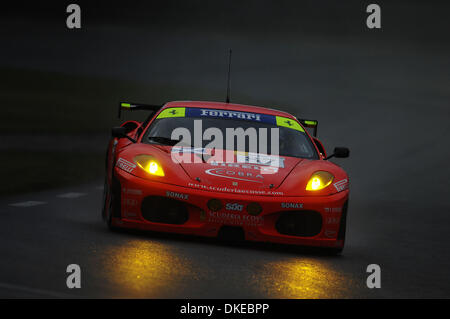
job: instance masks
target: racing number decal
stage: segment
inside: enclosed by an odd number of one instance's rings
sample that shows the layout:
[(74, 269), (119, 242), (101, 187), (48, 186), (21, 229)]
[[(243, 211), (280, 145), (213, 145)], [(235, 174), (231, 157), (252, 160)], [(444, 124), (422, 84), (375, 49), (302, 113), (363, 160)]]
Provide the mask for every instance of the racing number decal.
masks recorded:
[(157, 119), (167, 118), (180, 117), (185, 117), (185, 108), (183, 107), (176, 107), (172, 108), (168, 108), (163, 110), (157, 117)]
[(304, 132), (304, 130), (297, 121), (285, 117), (277, 116), (276, 117), (276, 122), (277, 126), (287, 127), (288, 128), (296, 130), (302, 132)]

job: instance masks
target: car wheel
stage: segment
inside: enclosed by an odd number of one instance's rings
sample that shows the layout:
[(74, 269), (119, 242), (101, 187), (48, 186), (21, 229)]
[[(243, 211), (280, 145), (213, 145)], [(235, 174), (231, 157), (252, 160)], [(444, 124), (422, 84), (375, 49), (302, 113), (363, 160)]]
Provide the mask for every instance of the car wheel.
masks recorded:
[(107, 215), (107, 207), (108, 189), (107, 178), (105, 177), (103, 192), (102, 199), (102, 210), (101, 215), (103, 220), (106, 221)]
[(107, 180), (105, 177), (105, 181), (103, 195), (103, 202), (102, 217), (105, 222), (110, 230), (116, 230), (116, 227), (112, 225), (113, 205), (113, 195), (111, 191), (107, 182)]
[(341, 254), (344, 248), (345, 241), (346, 235), (347, 215), (348, 207), (348, 201), (346, 201), (343, 207), (342, 211), (342, 215), (339, 228), (337, 239), (342, 241), (343, 242), (343, 246), (338, 248), (339, 247), (333, 248), (325, 248), (326, 252), (332, 255), (337, 255)]

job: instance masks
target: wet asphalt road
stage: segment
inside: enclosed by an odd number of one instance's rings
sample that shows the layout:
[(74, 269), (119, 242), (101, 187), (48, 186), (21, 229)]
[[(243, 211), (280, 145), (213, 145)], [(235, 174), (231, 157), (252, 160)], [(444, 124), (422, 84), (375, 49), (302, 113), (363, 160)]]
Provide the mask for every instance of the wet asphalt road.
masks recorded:
[[(449, 297), (448, 267), (448, 243), (442, 241), (448, 228), (448, 207), (396, 201), (362, 201), (352, 195), (347, 246), (342, 256), (326, 256), (314, 251), (292, 249), (281, 246), (250, 244), (228, 244), (217, 240), (139, 232), (110, 232), (100, 220), (101, 185), (93, 184), (82, 187), (32, 194), (0, 201), (3, 224), (1, 235), (0, 297), (59, 297), (234, 298), (298, 298)], [(365, 285), (367, 264), (376, 263), (382, 267), (382, 289), (370, 290)], [(79, 264), (82, 271), (82, 288), (77, 290), (66, 289), (66, 266), (73, 263)], [(18, 207), (10, 204), (24, 204), (32, 200), (36, 206)], [(423, 217), (424, 212), (443, 212), (439, 215)], [(421, 229), (432, 226), (435, 234), (428, 234)], [(416, 220), (421, 218), (421, 226)]]
[[(148, 30), (99, 26), (69, 37), (62, 31), (43, 28), (35, 30), (33, 35), (18, 32), (5, 40), (15, 42), (0, 63), (5, 65), (119, 78), (135, 79), (149, 84), (162, 83), (200, 87), (217, 92), (224, 92), (224, 53), (229, 46), (233, 47), (236, 58), (233, 65), (233, 95), (265, 101), (263, 105), (279, 107), (305, 117), (319, 119), (319, 136), (329, 152), (335, 146), (349, 146), (351, 158), (336, 161), (348, 171), (351, 183), (347, 244), (342, 256), (332, 257), (309, 251), (300, 251), (278, 246), (249, 244), (235, 245), (188, 237), (128, 232), (118, 233), (109, 232), (100, 219), (101, 180), (91, 184), (0, 199), (0, 214), (2, 225), (0, 233), (0, 297), (47, 297), (252, 298), (373, 298), (450, 297), (450, 244), (448, 238), (450, 231), (450, 171), (448, 167), (450, 129), (448, 123), (450, 119), (450, 47), (448, 43), (419, 44), (409, 39), (392, 39), (314, 36), (292, 33), (243, 34), (226, 32), (219, 34), (202, 30)], [(70, 290), (66, 287), (66, 266), (73, 263), (79, 264), (82, 271), (82, 289)], [(380, 264), (382, 272), (382, 289), (366, 288), (366, 266), (373, 263)], [(29, 201), (41, 202), (36, 206), (20, 207), (9, 205)], [(55, 42), (42, 46), (50, 31)], [(29, 48), (34, 48), (35, 59), (29, 60)], [(150, 46), (142, 39), (151, 39), (159, 46)], [(114, 50), (131, 44), (134, 50)]]

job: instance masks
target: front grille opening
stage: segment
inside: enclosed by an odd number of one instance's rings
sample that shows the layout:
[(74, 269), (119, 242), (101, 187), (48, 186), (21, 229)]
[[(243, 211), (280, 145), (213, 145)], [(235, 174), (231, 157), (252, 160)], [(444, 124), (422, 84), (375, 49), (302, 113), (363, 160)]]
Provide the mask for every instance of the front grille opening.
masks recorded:
[(180, 201), (175, 200), (164, 197), (156, 196), (150, 196), (143, 199), (141, 207), (141, 213), (144, 219), (151, 222), (160, 223), (181, 225), (188, 221), (189, 217), (188, 209), (186, 204)]
[(320, 233), (322, 228), (322, 218), (321, 214), (315, 211), (285, 211), (287, 212), (282, 212), (276, 223), (276, 230), (281, 234), (295, 236), (307, 237), (311, 237), (316, 235)]

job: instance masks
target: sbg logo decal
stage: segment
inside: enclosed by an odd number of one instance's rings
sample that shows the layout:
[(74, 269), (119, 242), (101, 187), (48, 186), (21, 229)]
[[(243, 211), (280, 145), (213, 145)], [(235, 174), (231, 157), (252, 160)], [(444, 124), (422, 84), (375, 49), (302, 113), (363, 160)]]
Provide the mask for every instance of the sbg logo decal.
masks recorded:
[(227, 203), (225, 209), (226, 207), (226, 210), (236, 211), (240, 211), (240, 213), (243, 209), (243, 205), (241, 205), (237, 203)]

